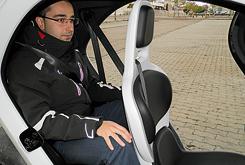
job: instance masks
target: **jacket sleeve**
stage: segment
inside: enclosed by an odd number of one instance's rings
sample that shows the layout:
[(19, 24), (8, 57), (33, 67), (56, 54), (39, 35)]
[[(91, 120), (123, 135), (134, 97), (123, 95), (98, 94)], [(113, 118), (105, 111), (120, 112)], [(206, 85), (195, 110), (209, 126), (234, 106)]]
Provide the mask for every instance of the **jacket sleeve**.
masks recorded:
[(106, 84), (101, 81), (100, 81), (92, 75), (90, 74), (88, 74), (88, 81), (87, 90), (89, 94), (92, 101), (93, 102), (98, 102), (96, 103), (104, 102), (108, 102), (116, 100), (122, 100), (122, 92), (120, 87), (117, 87), (110, 84)]
[(94, 138), (96, 130), (101, 122), (99, 118), (86, 117), (80, 116), (76, 114), (66, 115), (61, 113), (57, 113), (51, 106), (51, 100), (49, 87), (49, 83), (42, 79), (45, 78), (45, 74), (43, 74), (38, 70), (32, 67), (29, 67), (27, 63), (24, 67), (18, 67), (20, 63), (15, 63), (8, 71), (8, 75), (9, 87), (12, 94), (20, 108), (26, 121), (33, 127), (43, 135), (45, 139), (62, 140), (68, 140), (84, 138)]

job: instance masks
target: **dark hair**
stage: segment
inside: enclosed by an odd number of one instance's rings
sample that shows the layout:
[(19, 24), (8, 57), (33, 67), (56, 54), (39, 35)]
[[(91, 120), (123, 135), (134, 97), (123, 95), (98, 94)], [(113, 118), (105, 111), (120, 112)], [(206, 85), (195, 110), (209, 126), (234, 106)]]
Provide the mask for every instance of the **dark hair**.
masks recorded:
[(46, 14), (50, 9), (50, 7), (51, 5), (60, 1), (64, 1), (70, 3), (70, 1), (68, 0), (54, 0), (53, 3), (49, 4), (50, 5), (44, 8), (44, 9), (39, 12), (39, 16), (46, 16)]
[(39, 12), (39, 16), (46, 16), (46, 13), (50, 10), (50, 6), (47, 7)]

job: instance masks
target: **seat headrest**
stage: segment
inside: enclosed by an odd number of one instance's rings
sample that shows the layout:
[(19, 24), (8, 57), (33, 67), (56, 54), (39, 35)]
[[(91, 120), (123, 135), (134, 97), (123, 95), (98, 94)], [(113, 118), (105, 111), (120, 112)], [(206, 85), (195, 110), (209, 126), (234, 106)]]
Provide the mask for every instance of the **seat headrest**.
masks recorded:
[(154, 11), (151, 7), (147, 6), (142, 6), (140, 9), (138, 24), (137, 38), (136, 43), (136, 47), (139, 48), (147, 46), (152, 41), (154, 28)]

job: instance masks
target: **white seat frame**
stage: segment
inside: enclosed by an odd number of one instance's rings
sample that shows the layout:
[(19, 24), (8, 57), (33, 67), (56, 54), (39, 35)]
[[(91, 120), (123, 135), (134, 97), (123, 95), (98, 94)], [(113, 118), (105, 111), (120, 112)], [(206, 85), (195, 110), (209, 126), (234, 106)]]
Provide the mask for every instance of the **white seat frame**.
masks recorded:
[[(136, 150), (138, 154), (138, 157), (142, 165), (152, 164), (154, 160), (152, 145), (148, 143), (144, 128), (143, 122), (134, 97), (133, 90), (133, 86), (135, 80), (139, 74), (135, 62), (136, 59), (141, 63), (142, 71), (149, 70), (154, 70), (165, 74), (159, 67), (155, 65), (150, 62), (149, 53), (149, 49), (150, 49), (149, 45), (141, 48), (136, 48), (136, 42), (138, 25), (140, 9), (142, 6), (146, 6), (153, 7), (149, 1), (141, 0), (137, 0), (134, 5), (129, 18), (128, 25), (125, 50), (125, 66), (124, 70), (123, 79), (122, 90), (124, 103), (127, 119), (129, 126), (130, 130), (132, 133)], [(156, 127), (156, 132), (164, 126), (169, 126), (169, 110), (158, 123)]]

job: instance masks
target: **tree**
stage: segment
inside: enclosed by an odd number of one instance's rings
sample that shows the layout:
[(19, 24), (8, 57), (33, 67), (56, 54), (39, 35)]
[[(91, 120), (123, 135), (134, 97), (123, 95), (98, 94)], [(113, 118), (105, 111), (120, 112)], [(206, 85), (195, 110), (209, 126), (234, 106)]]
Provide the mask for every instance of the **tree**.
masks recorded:
[(188, 3), (186, 3), (184, 7), (183, 11), (187, 14), (191, 11), (195, 13), (201, 13), (207, 11), (207, 6), (198, 6), (197, 4), (190, 2)]

